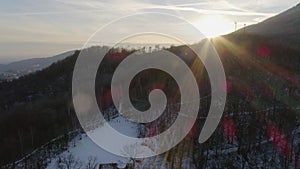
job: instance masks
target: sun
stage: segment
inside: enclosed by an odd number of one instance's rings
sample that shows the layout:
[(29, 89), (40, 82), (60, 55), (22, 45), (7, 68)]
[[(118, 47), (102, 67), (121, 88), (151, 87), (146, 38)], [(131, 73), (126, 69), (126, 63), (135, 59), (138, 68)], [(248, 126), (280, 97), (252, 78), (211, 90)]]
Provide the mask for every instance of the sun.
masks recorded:
[(226, 34), (232, 32), (234, 29), (234, 22), (231, 21), (221, 16), (217, 15), (207, 15), (209, 16), (204, 16), (202, 17), (198, 20), (194, 22), (193, 21), (193, 25), (207, 37), (209, 38), (224, 34)]

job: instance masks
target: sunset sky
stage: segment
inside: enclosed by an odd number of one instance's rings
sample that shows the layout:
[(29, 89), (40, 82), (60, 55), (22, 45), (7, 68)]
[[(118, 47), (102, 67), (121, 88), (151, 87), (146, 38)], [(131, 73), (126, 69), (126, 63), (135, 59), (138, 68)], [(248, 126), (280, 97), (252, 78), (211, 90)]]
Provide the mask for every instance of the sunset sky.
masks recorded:
[[(73, 49), (80, 48), (93, 33), (101, 27), (115, 19), (128, 15), (145, 12), (158, 12), (171, 14), (182, 18), (193, 24), (197, 28), (207, 37), (211, 37), (232, 32), (235, 28), (235, 21), (239, 29), (245, 24), (248, 25), (253, 24), (275, 15), (297, 4), (298, 0), (287, 0), (283, 1), (273, 0), (254, 0), (250, 1), (232, 0), (213, 0), (215, 1), (201, 0), (197, 1), (191, 0), (176, 0), (172, 1), (166, 0), (103, 0), (99, 1), (93, 0), (46, 0), (42, 1), (38, 0), (2, 0), (0, 3), (0, 63), (6, 63), (27, 58), (40, 57), (48, 57), (66, 51)], [(157, 26), (161, 18), (151, 19), (151, 25), (155, 27)], [(109, 45), (112, 41), (108, 36), (99, 43)], [(131, 43), (146, 43), (142, 40), (138, 38)]]

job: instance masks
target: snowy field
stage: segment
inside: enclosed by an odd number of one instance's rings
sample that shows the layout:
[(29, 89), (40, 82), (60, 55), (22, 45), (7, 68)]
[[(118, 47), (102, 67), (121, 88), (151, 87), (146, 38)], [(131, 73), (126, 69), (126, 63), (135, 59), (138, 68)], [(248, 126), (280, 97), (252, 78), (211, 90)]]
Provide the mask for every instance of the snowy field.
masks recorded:
[[(61, 157), (69, 155), (67, 154), (72, 154), (75, 158), (75, 160), (79, 160), (83, 162), (87, 162), (89, 157), (95, 157), (97, 161), (97, 163), (102, 164), (113, 163), (117, 163), (121, 166), (130, 162), (130, 158), (121, 157), (110, 153), (104, 150), (97, 145), (85, 134), (82, 134), (76, 137), (69, 143), (69, 147), (67, 151), (64, 152), (59, 155)], [(109, 124), (103, 124), (105, 125), (109, 125), (118, 131), (128, 136), (135, 137), (137, 137), (138, 134), (137, 129), (137, 125), (120, 116), (118, 116), (110, 121)], [(56, 158), (51, 160), (51, 163), (48, 165), (47, 169), (56, 169), (57, 167), (57, 161), (59, 157)], [(101, 127), (94, 130), (90, 131), (90, 134), (99, 134), (101, 129)]]

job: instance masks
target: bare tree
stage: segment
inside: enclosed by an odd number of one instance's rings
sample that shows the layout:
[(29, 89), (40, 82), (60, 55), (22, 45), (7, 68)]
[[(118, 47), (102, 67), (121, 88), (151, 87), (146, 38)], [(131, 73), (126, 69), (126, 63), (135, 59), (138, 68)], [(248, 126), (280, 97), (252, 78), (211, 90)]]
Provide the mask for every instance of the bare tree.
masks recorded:
[(34, 147), (34, 133), (33, 128), (34, 127), (30, 126), (30, 130), (31, 140), (31, 146)]
[(57, 167), (60, 169), (81, 169), (82, 167), (82, 162), (76, 159), (75, 158), (72, 154), (68, 154), (68, 155), (61, 157), (60, 156), (58, 160), (57, 161)]
[(124, 155), (128, 156), (129, 158), (130, 156), (130, 161), (132, 161), (132, 165), (134, 169), (135, 167), (135, 165), (137, 161), (136, 157), (138, 149), (137, 151), (137, 142), (136, 144), (128, 145), (124, 146), (123, 151), (122, 151)]
[(19, 138), (20, 144), (20, 150), (22, 156), (23, 154), (23, 135), (20, 130), (18, 130), (18, 134), (17, 132)]
[(97, 161), (96, 163), (97, 159), (98, 158), (91, 156), (89, 158), (88, 156), (88, 161), (85, 167), (85, 169), (96, 169), (97, 165)]

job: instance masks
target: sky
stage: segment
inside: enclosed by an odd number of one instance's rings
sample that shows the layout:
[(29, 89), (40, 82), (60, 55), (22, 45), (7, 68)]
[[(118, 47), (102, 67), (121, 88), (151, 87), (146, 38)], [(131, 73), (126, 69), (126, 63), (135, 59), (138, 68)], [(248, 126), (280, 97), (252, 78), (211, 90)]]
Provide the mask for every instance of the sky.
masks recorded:
[[(69, 50), (81, 48), (85, 43), (97, 30), (111, 22), (125, 16), (140, 13), (149, 12), (164, 13), (179, 17), (189, 22), (207, 37), (213, 37), (218, 35), (230, 33), (235, 30), (235, 21), (238, 29), (244, 26), (254, 24), (279, 13), (298, 4), (298, 0), (287, 0), (283, 1), (273, 0), (253, 0), (249, 1), (235, 0), (172, 0), (85, 0), (0, 0), (0, 63), (7, 63), (28, 58), (43, 57), (49, 57)], [(121, 23), (114, 27), (117, 31), (111, 32), (96, 42), (100, 44), (107, 45), (112, 44), (112, 38), (118, 31), (123, 32), (129, 24), (138, 32), (146, 28), (134, 22), (130, 23)], [(176, 26), (173, 22), (168, 23), (164, 18), (158, 17), (140, 19), (147, 19), (147, 29), (155, 28), (156, 32), (166, 27), (159, 27), (160, 23), (174, 27)], [(161, 41), (154, 37), (141, 38), (132, 38), (129, 42), (134, 44), (139, 43), (159, 43)], [(190, 36), (187, 31), (181, 30), (182, 35)], [(173, 43), (173, 41), (163, 40), (163, 43)]]

